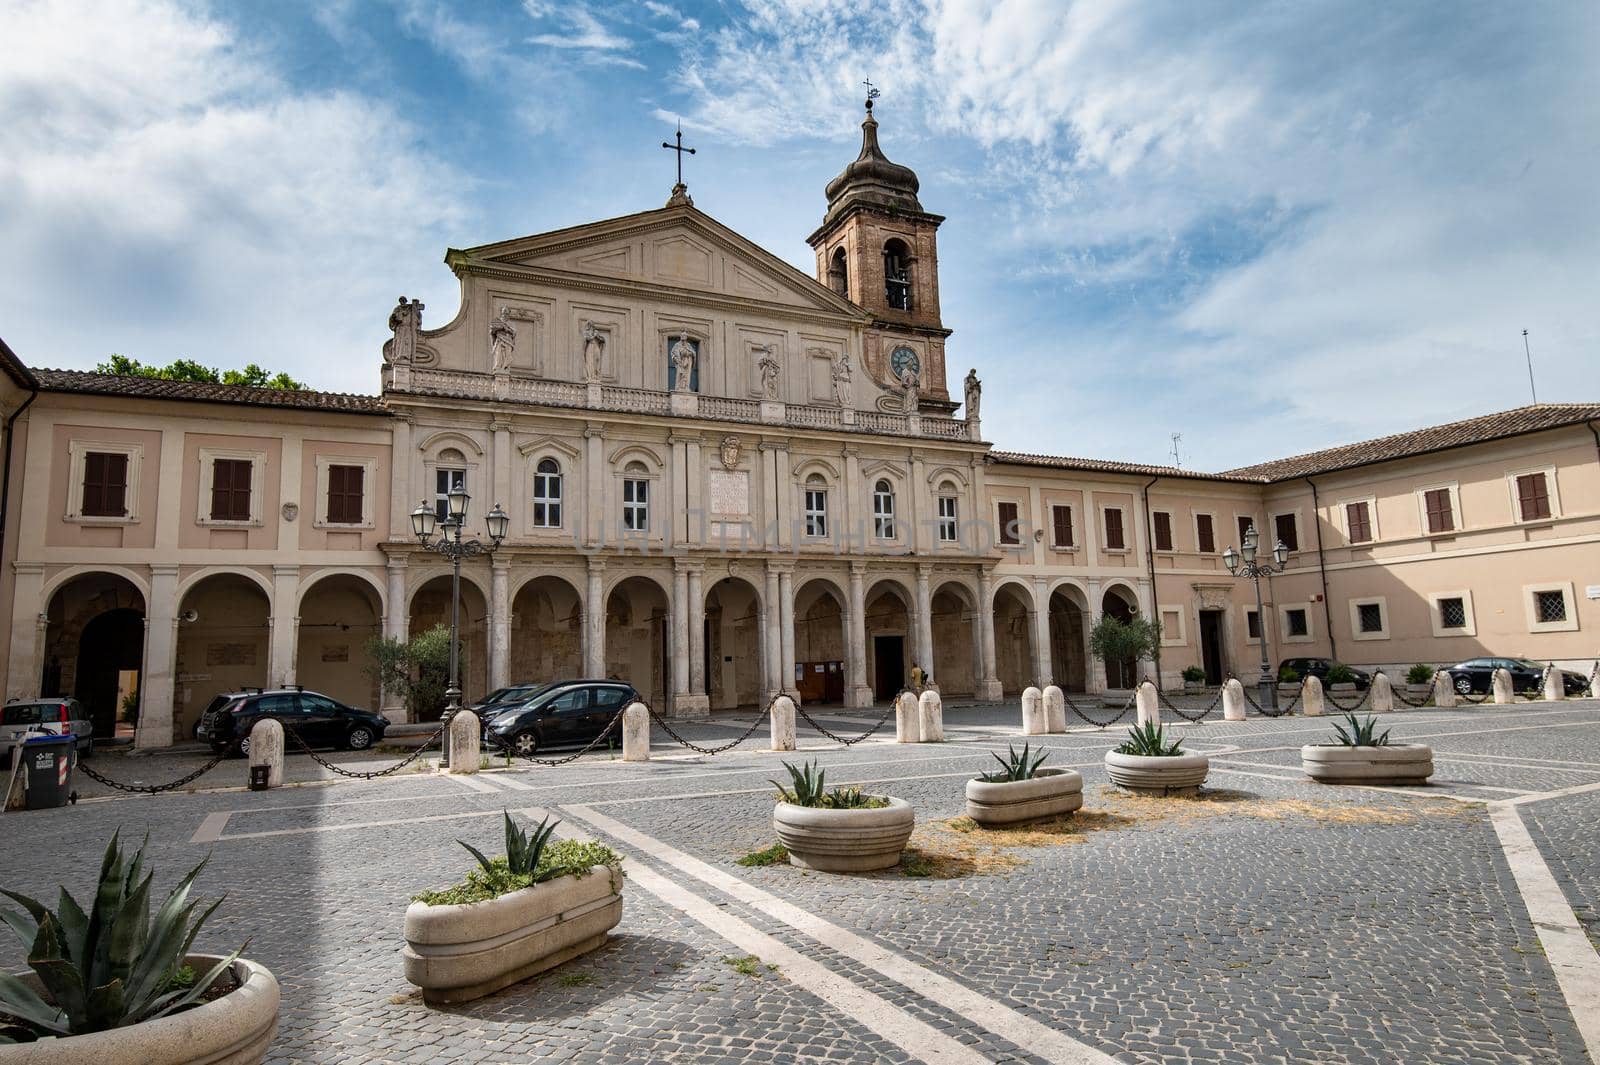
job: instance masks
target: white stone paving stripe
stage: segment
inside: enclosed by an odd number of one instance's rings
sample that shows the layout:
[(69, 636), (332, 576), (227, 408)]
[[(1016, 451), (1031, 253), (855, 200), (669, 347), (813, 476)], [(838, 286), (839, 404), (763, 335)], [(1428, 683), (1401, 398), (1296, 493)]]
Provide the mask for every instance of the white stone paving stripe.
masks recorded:
[(473, 775), (465, 775), (453, 774), (449, 776), (451, 782), (476, 792), (485, 793), (496, 793), (502, 790), (486, 782), (478, 779)]
[(497, 817), (501, 815), (501, 810), (491, 810), (362, 822), (312, 826), (231, 834), (218, 837), (216, 841), (220, 842), (273, 837), (324, 833), (381, 827), (416, 824), (483, 817)]
[[(1529, 795), (1525, 795), (1513, 800), (1506, 800), (1509, 804), (1520, 805), (1593, 792), (1600, 789), (1600, 783), (1589, 783), (1591, 784), (1577, 785), (1551, 791), (1541, 792)], [(1600, 1061), (1600, 1057), (1595, 1060)]]
[(220, 811), (207, 814), (189, 842), (196, 844), (212, 843), (220, 839), (232, 812)]
[(1517, 800), (1489, 803), (1490, 818), (1545, 953), (1592, 1060), (1600, 1063), (1600, 957), (1579, 923), (1564, 892), (1554, 878), (1516, 809)]
[(1115, 1059), (1096, 1049), (853, 932), (832, 923), (586, 806), (565, 805), (565, 813), (715, 888), (813, 938), (824, 945), (868, 967), (971, 1022), (1045, 1060), (1062, 1065), (1115, 1065)]

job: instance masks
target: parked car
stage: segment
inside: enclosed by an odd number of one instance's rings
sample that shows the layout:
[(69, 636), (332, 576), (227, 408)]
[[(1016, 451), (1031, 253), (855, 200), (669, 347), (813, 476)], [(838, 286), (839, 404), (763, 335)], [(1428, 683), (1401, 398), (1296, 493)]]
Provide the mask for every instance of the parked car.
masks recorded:
[(529, 683), (498, 688), (489, 693), (480, 700), (466, 707), (482, 717), (486, 714), (525, 702), (548, 685), (536, 683)]
[[(1521, 694), (1541, 693), (1546, 665), (1533, 660), (1514, 658), (1481, 657), (1463, 661), (1447, 668), (1456, 692), (1463, 695), (1486, 693), (1491, 690), (1493, 672), (1502, 667), (1510, 673), (1514, 692)], [(1561, 669), (1565, 693), (1569, 696), (1581, 694), (1587, 686), (1588, 678), (1581, 674)]]
[(503, 709), (489, 718), (484, 727), (484, 744), (491, 749), (508, 749), (518, 755), (531, 755), (552, 747), (586, 743), (594, 739), (629, 702), (638, 698), (638, 693), (628, 684), (616, 681), (572, 680), (545, 685), (527, 700)]
[(0, 767), (10, 767), (13, 750), (29, 732), (46, 732), (58, 735), (73, 734), (76, 738), (79, 757), (88, 757), (93, 751), (93, 725), (78, 700), (70, 697), (11, 701), (0, 708)]
[(245, 696), (262, 693), (265, 689), (258, 687), (246, 687), (234, 691), (219, 693), (214, 697), (194, 723), (191, 730), (193, 738), (197, 740), (203, 739), (201, 730), (207, 716), (221, 709), (236, 700)]
[[(200, 724), (199, 735), (218, 754), (227, 751), (237, 756), (248, 755), (250, 732), (256, 722), (267, 718), (276, 719), (287, 729), (291, 729), (311, 747), (340, 747), (352, 750), (366, 750), (381, 740), (389, 724), (388, 719), (380, 713), (348, 706), (318, 693), (292, 689), (269, 689), (244, 694), (207, 713)], [(298, 746), (289, 741), (288, 750)]]
[[(1326, 687), (1328, 673), (1336, 664), (1334, 660), (1327, 658), (1304, 657), (1284, 659), (1279, 665), (1279, 676), (1286, 669), (1292, 669), (1301, 680), (1310, 675), (1315, 675)], [(1366, 690), (1370, 685), (1372, 677), (1369, 672), (1352, 667), (1346, 666), (1352, 675), (1357, 690)]]

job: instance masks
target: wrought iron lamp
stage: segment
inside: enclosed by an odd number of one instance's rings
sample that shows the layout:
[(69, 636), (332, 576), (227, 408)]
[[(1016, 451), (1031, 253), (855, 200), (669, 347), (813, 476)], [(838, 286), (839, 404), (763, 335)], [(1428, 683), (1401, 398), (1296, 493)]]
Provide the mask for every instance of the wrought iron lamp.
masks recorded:
[(1266, 632), (1267, 630), (1260, 584), (1261, 576), (1269, 577), (1284, 570), (1290, 550), (1281, 541), (1277, 541), (1272, 552), (1273, 564), (1257, 561), (1259, 546), (1259, 534), (1252, 522), (1244, 534), (1241, 550), (1237, 551), (1230, 545), (1223, 553), (1223, 560), (1230, 574), (1249, 578), (1254, 582), (1257, 604), (1258, 633), (1261, 651), (1261, 674), (1259, 682), (1262, 706), (1277, 710), (1276, 677), (1271, 668)]

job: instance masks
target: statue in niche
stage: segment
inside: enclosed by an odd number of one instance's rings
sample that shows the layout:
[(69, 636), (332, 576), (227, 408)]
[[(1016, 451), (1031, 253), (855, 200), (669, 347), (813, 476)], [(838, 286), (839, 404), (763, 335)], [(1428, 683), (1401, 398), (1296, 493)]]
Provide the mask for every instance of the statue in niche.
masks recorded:
[(417, 353), (419, 336), (421, 329), (421, 313), (425, 305), (419, 301), (409, 301), (406, 297), (401, 296), (387, 323), (394, 334), (389, 346), (389, 362), (396, 364), (408, 364), (414, 361)]
[(604, 351), (607, 340), (607, 333), (591, 321), (584, 321), (582, 335), (584, 340), (583, 357), (585, 380), (591, 383), (600, 382), (603, 373)]
[(902, 367), (899, 377), (899, 381), (903, 394), (903, 412), (908, 415), (917, 413), (920, 389), (920, 378), (916, 369), (908, 363)]
[(969, 421), (978, 421), (982, 387), (975, 368), (971, 368), (964, 381), (965, 403), (965, 418)]
[(509, 308), (503, 305), (490, 325), (490, 348), (493, 373), (509, 372), (515, 351), (516, 332), (509, 320)]
[(777, 400), (781, 365), (775, 355), (772, 345), (765, 345), (753, 349), (761, 354), (757, 364), (761, 377), (763, 395), (769, 400)]
[(687, 334), (679, 334), (669, 353), (675, 372), (675, 392), (692, 392), (693, 374), (696, 356), (694, 348), (690, 343)]
[(836, 400), (841, 408), (849, 410), (852, 406), (852, 372), (847, 352), (840, 352), (832, 368), (832, 382)]

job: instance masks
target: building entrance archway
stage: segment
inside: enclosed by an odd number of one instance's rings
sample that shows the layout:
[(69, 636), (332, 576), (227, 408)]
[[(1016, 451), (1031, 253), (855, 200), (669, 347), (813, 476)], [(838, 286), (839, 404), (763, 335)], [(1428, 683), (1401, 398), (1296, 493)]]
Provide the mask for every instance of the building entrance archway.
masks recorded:
[(1066, 691), (1083, 692), (1088, 690), (1088, 664), (1086, 610), (1076, 589), (1063, 587), (1056, 590), (1050, 597), (1050, 611), (1051, 661), (1054, 674), (1052, 681)]
[(795, 677), (786, 679), (799, 693), (803, 703), (843, 703), (845, 693), (848, 639), (845, 629), (844, 598), (838, 587), (829, 579), (814, 578), (803, 585), (795, 594), (794, 623)]
[[(1137, 605), (1124, 590), (1118, 587), (1111, 587), (1104, 592), (1102, 603), (1102, 614), (1124, 622), (1132, 621), (1137, 612)], [(1121, 659), (1106, 658), (1105, 665), (1108, 687), (1119, 689), (1132, 688), (1137, 682), (1137, 661), (1131, 658)]]
[(189, 739), (207, 706), (217, 694), (270, 685), (270, 603), (262, 586), (242, 573), (223, 572), (203, 577), (187, 590), (177, 608), (179, 617), (175, 664), (174, 739)]
[[(459, 674), (463, 705), (469, 705), (487, 693), (487, 603), (483, 592), (476, 583), (463, 576), (460, 586), (459, 625)], [(451, 576), (447, 573), (432, 577), (417, 588), (411, 599), (408, 633), (414, 638), (441, 624), (448, 631), (451, 620)], [(438, 707), (418, 710), (418, 719), (422, 721), (438, 721), (444, 708), (442, 701)]]
[(1032, 603), (1024, 588), (1014, 583), (1005, 583), (994, 591), (993, 612), (995, 640), (996, 671), (1004, 696), (1017, 696), (1028, 687), (1034, 685), (1034, 657), (1032, 651)]
[(299, 605), (295, 678), (301, 686), (351, 706), (376, 710), (380, 703), (379, 683), (368, 671), (367, 643), (381, 632), (382, 608), (377, 592), (369, 582), (350, 574), (331, 574), (315, 581), (303, 594)]
[(46, 609), (46, 629), (40, 695), (77, 698), (91, 721), (96, 738), (109, 738), (121, 734), (131, 737), (137, 720), (143, 660), (145, 603), (143, 596), (130, 580), (116, 574), (97, 572), (73, 577), (54, 592)]
[(664, 712), (667, 694), (671, 689), (670, 610), (668, 598), (661, 586), (646, 577), (635, 576), (624, 579), (613, 588), (607, 598), (605, 647), (607, 677), (628, 682), (654, 707)]
[(562, 577), (542, 575), (525, 583), (518, 589), (511, 606), (508, 682), (512, 684), (542, 683), (582, 677), (583, 673), (582, 623), (583, 605), (577, 589)]
[(972, 697), (976, 694), (978, 676), (981, 671), (982, 652), (973, 597), (969, 589), (958, 582), (947, 582), (935, 591), (931, 600), (931, 617), (933, 662), (926, 664), (932, 680), (943, 697)]
[(760, 705), (764, 682), (761, 669), (762, 651), (761, 606), (757, 589), (749, 582), (737, 577), (726, 577), (713, 584), (706, 594), (704, 625), (704, 673), (711, 710), (731, 709)]

